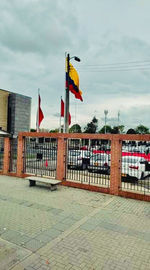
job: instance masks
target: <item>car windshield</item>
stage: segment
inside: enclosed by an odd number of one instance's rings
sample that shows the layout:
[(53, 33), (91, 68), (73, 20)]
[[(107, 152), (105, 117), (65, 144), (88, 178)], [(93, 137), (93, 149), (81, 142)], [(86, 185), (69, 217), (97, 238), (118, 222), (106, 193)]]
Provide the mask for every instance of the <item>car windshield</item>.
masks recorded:
[(81, 154), (81, 152), (79, 151), (70, 151), (69, 154), (71, 156), (80, 156)]
[(139, 158), (141, 159), (137, 158), (131, 157), (123, 157), (122, 160), (123, 163), (137, 163), (141, 161), (144, 161), (144, 159)]
[(104, 155), (96, 155), (91, 157), (92, 159), (92, 160), (97, 161), (101, 160), (99, 161), (105, 161), (106, 160), (106, 156)]

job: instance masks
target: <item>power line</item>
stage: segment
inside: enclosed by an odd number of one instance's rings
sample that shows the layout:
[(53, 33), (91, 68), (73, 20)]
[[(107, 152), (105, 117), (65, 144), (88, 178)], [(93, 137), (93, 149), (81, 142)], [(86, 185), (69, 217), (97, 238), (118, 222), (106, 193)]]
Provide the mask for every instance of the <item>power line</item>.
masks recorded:
[(120, 65), (133, 64), (140, 63), (140, 64), (144, 63), (148, 63), (149, 62), (150, 64), (150, 60), (145, 60), (141, 61), (134, 61), (120, 62), (113, 63), (101, 64), (96, 65), (98, 64), (91, 64), (81, 65), (81, 67), (84, 66), (82, 67), (86, 66), (84, 67), (90, 66), (90, 67), (94, 66), (98, 67), (99, 66), (103, 66), (101, 67), (105, 66)]
[(131, 68), (129, 67), (125, 69), (126, 68), (119, 69), (118, 70), (116, 66), (116, 69), (100, 69), (92, 70), (94, 69), (89, 70), (91, 69), (87, 70), (89, 69), (85, 70), (87, 69), (81, 70), (81, 69), (78, 71), (83, 72), (110, 72), (114, 71), (112, 72), (117, 71), (117, 72), (124, 71), (135, 71), (133, 70), (138, 71), (142, 71), (146, 70), (149, 71), (150, 70), (150, 66), (149, 68), (144, 67), (146, 68)]

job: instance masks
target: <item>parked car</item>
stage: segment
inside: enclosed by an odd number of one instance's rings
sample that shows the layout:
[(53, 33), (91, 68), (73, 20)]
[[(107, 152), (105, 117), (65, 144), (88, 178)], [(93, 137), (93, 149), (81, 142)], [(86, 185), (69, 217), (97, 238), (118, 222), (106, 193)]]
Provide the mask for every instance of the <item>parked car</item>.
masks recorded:
[(88, 171), (91, 172), (104, 172), (108, 174), (110, 173), (110, 156), (109, 154), (101, 153), (97, 153), (99, 154), (94, 154), (90, 159), (90, 163), (88, 167)]
[(125, 177), (133, 177), (137, 179), (138, 180), (142, 179), (150, 174), (150, 170), (148, 162), (145, 158), (137, 156), (123, 156), (122, 159), (122, 176)]
[(90, 151), (82, 150), (70, 150), (68, 154), (68, 168), (75, 168), (86, 169), (90, 161), (91, 152)]

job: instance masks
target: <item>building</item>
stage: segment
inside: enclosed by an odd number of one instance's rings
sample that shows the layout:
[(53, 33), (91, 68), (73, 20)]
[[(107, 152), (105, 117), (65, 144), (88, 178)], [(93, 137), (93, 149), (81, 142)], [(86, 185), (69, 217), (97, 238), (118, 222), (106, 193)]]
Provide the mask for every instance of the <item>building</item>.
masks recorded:
[(23, 131), (28, 131), (30, 130), (31, 110), (31, 97), (26, 96), (8, 91), (6, 90), (0, 89), (0, 128), (5, 131), (13, 135), (13, 136), (17, 136), (18, 132)]

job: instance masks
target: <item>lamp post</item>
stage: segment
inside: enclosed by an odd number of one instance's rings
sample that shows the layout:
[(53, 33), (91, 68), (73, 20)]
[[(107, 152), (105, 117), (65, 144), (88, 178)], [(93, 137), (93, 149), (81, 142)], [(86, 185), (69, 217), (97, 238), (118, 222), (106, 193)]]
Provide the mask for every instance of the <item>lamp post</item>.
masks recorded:
[(70, 56), (68, 53), (66, 59), (68, 60), (66, 61), (67, 63), (66, 62), (67, 66), (67, 73), (68, 75), (66, 79), (67, 81), (65, 95), (65, 110), (64, 125), (64, 133), (68, 133), (69, 129), (69, 85), (70, 81), (69, 80), (70, 64), (70, 59), (73, 59), (79, 62), (80, 62), (80, 59), (76, 56), (70, 57)]
[(108, 110), (104, 110), (105, 118), (105, 135), (106, 133), (106, 122), (107, 118)]

